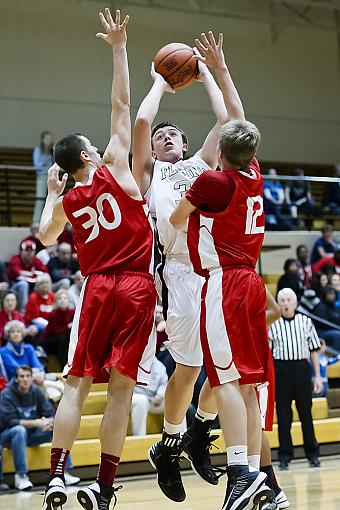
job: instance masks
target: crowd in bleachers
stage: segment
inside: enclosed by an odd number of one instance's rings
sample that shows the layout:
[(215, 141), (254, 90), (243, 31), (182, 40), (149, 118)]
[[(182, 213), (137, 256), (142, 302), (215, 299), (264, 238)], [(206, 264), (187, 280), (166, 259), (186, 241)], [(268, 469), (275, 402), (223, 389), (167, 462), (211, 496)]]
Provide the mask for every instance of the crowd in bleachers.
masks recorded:
[[(276, 171), (273, 167), (267, 173), (274, 179), (265, 179), (264, 184), (264, 209), (266, 216), (266, 230), (289, 230), (300, 225), (310, 228), (313, 224), (313, 219), (324, 214), (330, 213), (336, 216), (340, 216), (340, 188), (338, 183), (332, 182), (326, 183), (323, 190), (323, 195), (319, 205), (312, 195), (310, 182), (303, 180), (304, 174), (304, 169), (297, 168), (293, 173), (297, 180), (292, 180), (285, 182), (274, 177), (278, 175)], [(340, 164), (335, 167), (334, 177), (340, 177)]]
[(325, 225), (321, 230), (322, 236), (316, 240), (309, 257), (308, 248), (304, 244), (297, 247), (296, 258), (290, 258), (285, 261), (284, 268), (284, 274), (279, 278), (277, 292), (284, 288), (291, 288), (298, 297), (300, 309), (311, 316), (320, 337), (325, 340), (328, 347), (340, 353), (340, 247), (334, 239), (333, 230), (330, 225)]

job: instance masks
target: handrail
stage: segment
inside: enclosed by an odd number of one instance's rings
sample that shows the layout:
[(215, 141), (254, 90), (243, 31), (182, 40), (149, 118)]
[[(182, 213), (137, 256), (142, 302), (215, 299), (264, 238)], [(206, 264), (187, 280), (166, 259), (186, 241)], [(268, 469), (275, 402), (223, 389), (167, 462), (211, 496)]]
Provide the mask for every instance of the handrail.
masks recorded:
[(0, 170), (28, 170), (33, 171), (36, 169), (32, 166), (18, 165), (8, 165), (0, 164)]

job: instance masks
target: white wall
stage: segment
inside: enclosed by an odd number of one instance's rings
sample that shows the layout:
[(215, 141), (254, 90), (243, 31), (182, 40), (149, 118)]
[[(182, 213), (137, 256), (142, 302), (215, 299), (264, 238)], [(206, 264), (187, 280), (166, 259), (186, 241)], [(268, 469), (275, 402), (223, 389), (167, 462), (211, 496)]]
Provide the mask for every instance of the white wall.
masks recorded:
[[(340, 77), (336, 33), (299, 27), (286, 27), (276, 44), (272, 43), (270, 26), (264, 23), (240, 21), (225, 18), (130, 7), (129, 45), (132, 91), (132, 115), (151, 84), (149, 68), (153, 56), (160, 47), (171, 41), (191, 42), (203, 30), (223, 31), (225, 35), (225, 50), (231, 70), (243, 99), (248, 117), (260, 126), (263, 136), (260, 157), (267, 160), (331, 164), (340, 161)], [(104, 148), (107, 141), (110, 109), (111, 61), (110, 49), (94, 37), (100, 26), (96, 12), (106, 6), (106, 2), (79, 0), (0, 0), (0, 56), (1, 68), (0, 91), (0, 146), (32, 146), (37, 143), (41, 130), (50, 129), (56, 138), (70, 132), (84, 132), (100, 147)], [(200, 84), (195, 84), (189, 89), (164, 98), (159, 118), (174, 120), (189, 132), (192, 150), (197, 149), (213, 122), (209, 104)]]

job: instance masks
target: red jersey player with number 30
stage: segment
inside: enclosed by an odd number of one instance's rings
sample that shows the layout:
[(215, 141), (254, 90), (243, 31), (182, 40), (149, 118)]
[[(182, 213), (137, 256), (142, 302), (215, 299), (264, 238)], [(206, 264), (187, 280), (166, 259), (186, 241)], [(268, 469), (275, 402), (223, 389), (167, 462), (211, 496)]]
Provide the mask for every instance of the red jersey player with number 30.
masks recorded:
[[(58, 166), (50, 168), (48, 178), (48, 193), (40, 224), (40, 236), (43, 244), (53, 244), (68, 220), (72, 224), (81, 272), (86, 277), (72, 326), (68, 360), (64, 373), (67, 378), (64, 394), (57, 411), (52, 442), (50, 479), (46, 488), (42, 510), (54, 510), (64, 505), (67, 499), (63, 476), (66, 460), (78, 430), (82, 404), (90, 389), (92, 382), (108, 381), (107, 403), (100, 429), (101, 457), (96, 483), (78, 490), (78, 502), (87, 510), (108, 510), (117, 489), (112, 488), (126, 434), (132, 394), (136, 382), (147, 384), (155, 349), (152, 332), (156, 295), (152, 274), (153, 232), (146, 204), (129, 169), (128, 159), (131, 140), (129, 74), (126, 47), (128, 15), (120, 24), (120, 11), (116, 11), (115, 23), (107, 8), (104, 16), (101, 12), (100, 18), (106, 33), (96, 34), (112, 46), (114, 71), (112, 91), (111, 137), (102, 160), (97, 150), (88, 139), (80, 135), (70, 135), (58, 141), (53, 152)], [(73, 176), (77, 184), (64, 197), (60, 197), (65, 187), (67, 173), (59, 180), (59, 167)]]
[[(251, 456), (259, 458), (261, 441), (261, 418), (254, 385), (268, 382), (271, 378), (272, 361), (269, 349), (266, 324), (266, 290), (260, 277), (256, 274), (255, 269), (264, 238), (263, 181), (255, 155), (260, 141), (260, 133), (255, 125), (241, 118), (227, 123), (220, 129), (219, 148), (219, 165), (222, 171), (205, 171), (195, 182), (169, 218), (174, 228), (185, 229), (188, 218), (188, 244), (190, 257), (196, 272), (207, 278), (202, 291), (201, 324), (201, 341), (207, 375), (218, 405), (219, 416), (227, 448), (227, 462), (228, 484), (222, 510), (256, 509), (259, 501), (263, 502), (272, 497), (269, 488), (264, 485), (267, 475), (257, 470), (248, 470)], [(224, 56), (222, 50), (222, 33), (217, 46), (211, 32), (208, 39), (203, 35), (203, 44), (197, 39), (197, 45), (204, 55), (206, 63), (220, 70), (219, 82), (224, 98), (227, 91), (223, 86), (223, 76)]]

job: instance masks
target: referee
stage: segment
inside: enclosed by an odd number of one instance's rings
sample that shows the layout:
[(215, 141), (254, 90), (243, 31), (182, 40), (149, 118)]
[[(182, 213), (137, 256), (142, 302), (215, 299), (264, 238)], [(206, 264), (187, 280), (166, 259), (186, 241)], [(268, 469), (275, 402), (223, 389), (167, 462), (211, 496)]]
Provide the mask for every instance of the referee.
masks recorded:
[(294, 455), (290, 430), (292, 422), (292, 401), (295, 400), (302, 428), (305, 454), (309, 462), (310, 467), (320, 467), (320, 462), (318, 458), (319, 447), (315, 437), (311, 410), (312, 404), (311, 371), (308, 359), (311, 358), (315, 372), (314, 393), (322, 392), (322, 384), (317, 352), (320, 348), (321, 344), (311, 319), (306, 316), (296, 312), (297, 304), (297, 297), (292, 289), (286, 288), (278, 292), (277, 300), (283, 316), (269, 328), (269, 339), (274, 358), (276, 382), (276, 407), (278, 423), (279, 445), (278, 457), (280, 469), (287, 470)]

